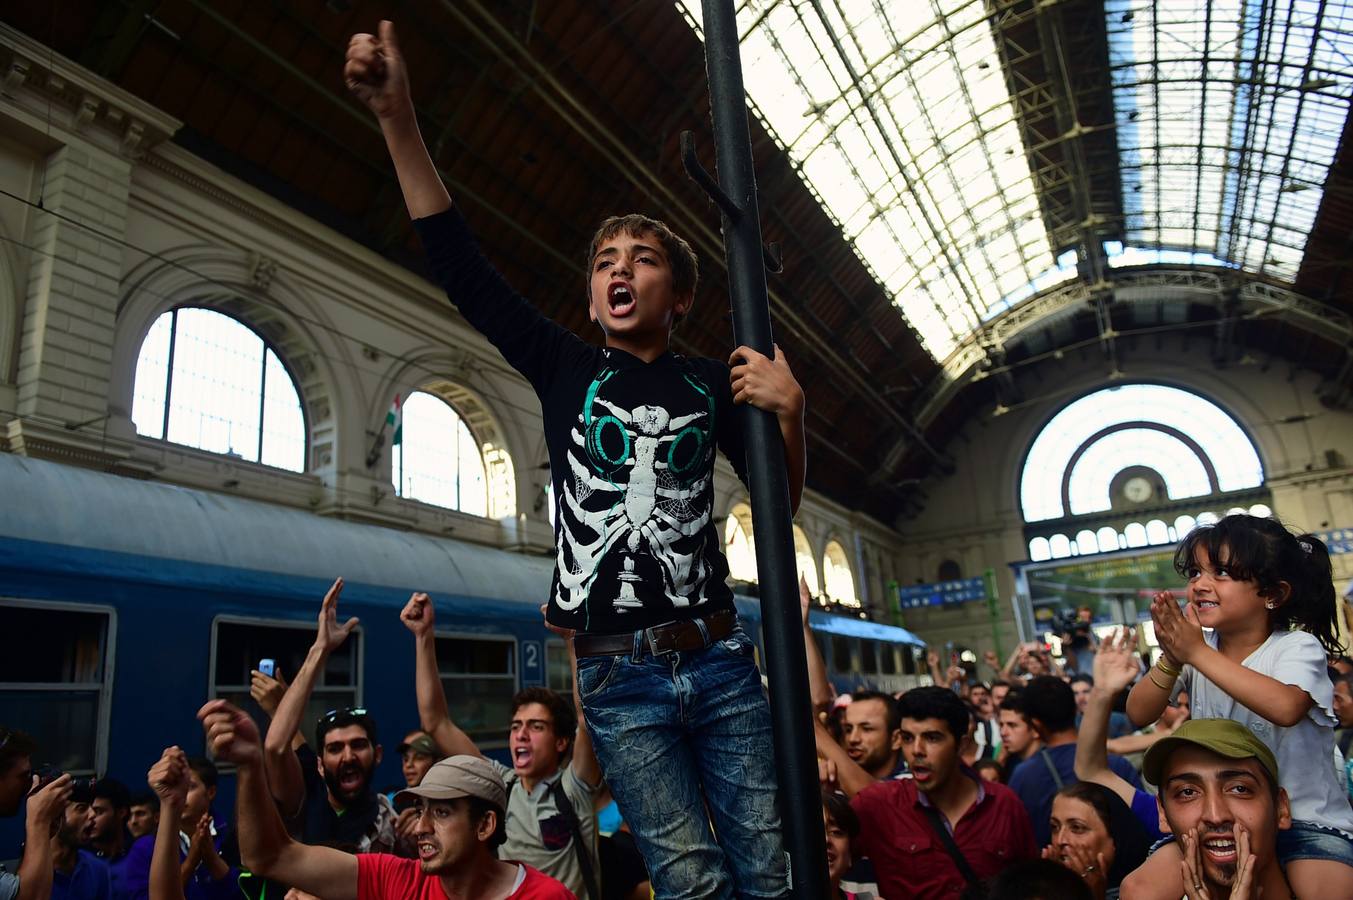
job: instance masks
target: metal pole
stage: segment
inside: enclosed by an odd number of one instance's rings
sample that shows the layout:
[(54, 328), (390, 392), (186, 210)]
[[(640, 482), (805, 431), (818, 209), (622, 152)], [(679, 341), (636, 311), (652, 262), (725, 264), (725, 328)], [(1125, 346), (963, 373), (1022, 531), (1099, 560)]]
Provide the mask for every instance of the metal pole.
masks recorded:
[[(786, 846), (791, 862), (792, 896), (801, 900), (824, 898), (828, 884), (812, 716), (799, 607), (790, 506), (782, 436), (774, 415), (748, 407), (745, 422), (746, 461), (751, 493), (774, 748), (780, 780), (779, 791)], [(752, 154), (733, 0), (706, 0), (702, 3), (708, 82), (721, 197), (714, 197), (721, 208), (735, 341), (772, 357), (773, 349)]]

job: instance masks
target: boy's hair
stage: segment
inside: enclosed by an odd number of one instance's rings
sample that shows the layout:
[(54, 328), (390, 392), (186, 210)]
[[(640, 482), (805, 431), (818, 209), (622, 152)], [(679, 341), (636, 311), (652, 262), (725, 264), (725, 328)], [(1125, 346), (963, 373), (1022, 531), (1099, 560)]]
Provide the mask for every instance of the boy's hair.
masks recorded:
[(1094, 686), (1094, 681), (1092, 676), (1084, 673), (1078, 673), (1071, 676), (1068, 683), (1073, 685), (1079, 682), (1083, 682), (1092, 687)]
[(513, 696), (511, 706), (513, 716), (523, 706), (533, 703), (537, 703), (543, 706), (550, 712), (556, 737), (561, 737), (569, 741), (564, 753), (571, 751), (577, 728), (576, 713), (573, 704), (558, 693), (548, 688), (536, 686), (522, 689)]
[(489, 811), (493, 811), (496, 815), (496, 824), (495, 831), (487, 843), (490, 850), (495, 851), (505, 843), (507, 837), (505, 827), (505, 811), (492, 802), (479, 797), (471, 796), (464, 798), (468, 806), (468, 811), (471, 822), (478, 824)]
[(116, 810), (129, 808), (131, 804), (131, 797), (129, 789), (119, 781), (106, 777), (97, 781), (94, 786), (93, 793), (95, 799), (107, 799), (112, 807)]
[(145, 790), (132, 795), (128, 804), (129, 807), (147, 806), (158, 810), (159, 806), (159, 797), (149, 790)]
[(6, 774), (18, 760), (32, 757), (36, 750), (36, 743), (31, 736), (22, 731), (0, 726), (0, 775)]
[(898, 700), (889, 694), (872, 690), (862, 690), (851, 693), (851, 704), (862, 701), (875, 700), (884, 704), (886, 721), (889, 732), (895, 731), (900, 727), (901, 719)]
[(1054, 675), (1033, 677), (1022, 692), (1021, 703), (1025, 717), (1031, 724), (1037, 719), (1049, 735), (1075, 728), (1077, 710), (1074, 694), (1069, 684)]
[(1174, 557), (1174, 567), (1181, 576), (1187, 578), (1196, 565), (1197, 550), (1204, 549), (1215, 567), (1225, 568), (1233, 579), (1254, 582), (1261, 597), (1280, 597), (1280, 582), (1287, 582), (1291, 589), (1288, 600), (1269, 613), (1274, 630), (1287, 630), (1300, 626), (1317, 638), (1328, 653), (1337, 655), (1345, 651), (1337, 636), (1337, 608), (1330, 558), (1325, 544), (1312, 534), (1294, 535), (1277, 520), (1237, 513), (1224, 517), (1215, 523), (1196, 526), (1181, 542)]
[(188, 757), (187, 762), (188, 766), (198, 777), (207, 788), (216, 788), (218, 780), (218, 771), (214, 763), (204, 757)]
[(1092, 900), (1094, 894), (1084, 880), (1065, 866), (1051, 860), (1035, 859), (1015, 863), (987, 882), (969, 888), (962, 894), (963, 900), (1083, 900)]
[(589, 286), (594, 261), (601, 243), (623, 233), (636, 238), (650, 233), (657, 239), (673, 273), (673, 287), (676, 294), (682, 296), (689, 294), (693, 297), (698, 280), (698, 258), (688, 242), (676, 234), (663, 222), (641, 214), (634, 213), (621, 216), (611, 216), (602, 221), (591, 240), (585, 262), (585, 269)]
[(992, 759), (978, 759), (974, 764), (973, 768), (980, 774), (985, 769), (989, 769), (994, 771), (996, 775), (995, 780), (1003, 783), (1003, 778), (1004, 772), (1001, 764)]
[(900, 720), (909, 718), (914, 720), (937, 719), (944, 721), (956, 741), (961, 741), (967, 734), (971, 715), (968, 706), (952, 691), (943, 687), (929, 686), (910, 689), (898, 702)]
[(1023, 702), (1023, 688), (1012, 688), (998, 706), (999, 711), (1008, 711), (1020, 715), (1027, 723), (1028, 717), (1027, 711)]
[(839, 792), (827, 790), (823, 790), (822, 798), (824, 809), (833, 821), (846, 833), (849, 840), (853, 841), (858, 837), (861, 827), (859, 819), (845, 795)]

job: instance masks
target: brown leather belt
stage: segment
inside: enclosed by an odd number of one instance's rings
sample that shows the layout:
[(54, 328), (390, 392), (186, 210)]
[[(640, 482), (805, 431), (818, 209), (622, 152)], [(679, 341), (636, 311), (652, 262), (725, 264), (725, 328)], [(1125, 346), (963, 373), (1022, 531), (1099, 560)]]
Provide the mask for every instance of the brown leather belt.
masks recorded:
[(612, 656), (632, 656), (636, 651), (636, 645), (640, 655), (650, 653), (655, 656), (675, 651), (686, 651), (702, 649), (732, 633), (737, 623), (736, 613), (731, 610), (723, 610), (693, 619), (665, 623), (638, 631), (613, 634), (575, 634), (574, 646), (577, 657)]

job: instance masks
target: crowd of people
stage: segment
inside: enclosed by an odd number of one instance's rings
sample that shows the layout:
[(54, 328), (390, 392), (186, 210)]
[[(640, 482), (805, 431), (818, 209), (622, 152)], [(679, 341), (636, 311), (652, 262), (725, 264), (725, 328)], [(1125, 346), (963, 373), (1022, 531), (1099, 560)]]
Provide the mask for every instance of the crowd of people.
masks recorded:
[[(1234, 515), (1190, 535), (1178, 550), (1177, 565), (1190, 584), (1186, 608), (1164, 592), (1151, 605), (1160, 656), (1151, 664), (1135, 628), (1124, 627), (1079, 649), (1089, 673), (1070, 674), (1040, 646), (1023, 645), (1004, 667), (988, 656), (993, 681), (930, 654), (933, 684), (894, 695), (872, 690), (836, 695), (806, 622), (811, 601), (805, 586), (800, 597), (820, 768), (827, 861), (833, 898), (1190, 898), (1353, 897), (1353, 766), (1343, 757), (1353, 732), (1353, 661), (1327, 653), (1334, 645), (1329, 559), (1318, 540), (1294, 536), (1271, 520)], [(168, 746), (146, 775), (147, 790), (133, 794), (122, 781), (33, 774), (34, 743), (20, 730), (0, 728), (0, 816), (25, 810), (27, 838), (18, 872), (0, 874), (0, 899), (187, 900), (374, 897), (644, 898), (657, 895), (643, 853), (616, 806), (584, 722), (577, 678), (572, 698), (536, 686), (517, 693), (506, 729), (509, 765), (487, 757), (454, 720), (437, 670), (432, 598), (415, 593), (400, 614), (413, 640), (418, 723), (397, 745), (406, 786), (384, 794), (372, 782), (382, 751), (374, 713), (362, 708), (329, 711), (307, 732), (301, 718), (328, 656), (343, 645), (356, 622), (339, 623), (340, 578), (322, 601), (313, 647), (291, 681), (255, 670), (251, 694), (269, 717), (259, 724), (226, 700), (209, 701), (200, 712), (208, 758)], [(214, 802), (220, 763), (232, 765), (238, 780), (235, 816)]]
[[(529, 687), (512, 699), (506, 763), (487, 757), (455, 720), (437, 672), (432, 598), (414, 593), (400, 615), (412, 636), (419, 721), (398, 743), (406, 786), (384, 794), (372, 782), (383, 751), (375, 713), (362, 707), (331, 710), (309, 728), (304, 714), (329, 656), (346, 642), (357, 620), (339, 621), (340, 578), (322, 601), (314, 643), (292, 680), (257, 669), (251, 689), (266, 722), (219, 698), (200, 707), (201, 757), (167, 746), (145, 775), (149, 793), (132, 795), (122, 782), (32, 771), (35, 743), (20, 729), (0, 727), (0, 816), (25, 815), (26, 840), (17, 873), (0, 872), (0, 900), (167, 900), (403, 898), (697, 900), (788, 895), (770, 714), (751, 639), (739, 623), (712, 514), (716, 448), (746, 480), (741, 421), (754, 407), (779, 426), (792, 513), (804, 488), (804, 395), (781, 352), (738, 347), (726, 362), (672, 353), (671, 330), (694, 303), (698, 264), (691, 247), (662, 223), (637, 214), (605, 220), (587, 251), (588, 314), (606, 336), (604, 348), (579, 340), (514, 292), (479, 250), (424, 145), (393, 23), (382, 22), (377, 33), (352, 37), (343, 78), (376, 117), (433, 274), (465, 317), (538, 392), (556, 500), (557, 569), (543, 611), (548, 625), (566, 639), (573, 672), (572, 698)], [(1353, 820), (1347, 752), (1353, 664), (1341, 656), (1327, 548), (1272, 521), (1238, 514), (1194, 530), (1178, 548), (1175, 567), (1188, 584), (1188, 604), (1163, 591), (1150, 606), (1159, 655), (1145, 659), (1136, 625), (1099, 642), (1086, 614), (1072, 624), (1058, 660), (1039, 642), (984, 659), (995, 680), (931, 656), (932, 684), (895, 695), (870, 690), (837, 696), (807, 626), (808, 597), (801, 597), (831, 898), (1234, 900), (1353, 897)], [(236, 777), (234, 811), (215, 803), (220, 764)]]
[(808, 591), (803, 591), (805, 649), (809, 660), (828, 826), (851, 836), (830, 855), (834, 897), (1048, 897), (1203, 898), (1353, 898), (1353, 768), (1344, 757), (1353, 733), (1353, 666), (1337, 641), (1331, 566), (1325, 546), (1311, 535), (1295, 536), (1274, 520), (1235, 514), (1191, 533), (1176, 550), (1176, 568), (1189, 584), (1183, 609), (1170, 592), (1157, 593), (1150, 608), (1159, 654), (1152, 662), (1136, 628), (1120, 628), (1102, 641), (1092, 636), (1058, 661), (1039, 644), (1020, 645), (1003, 666), (993, 653), (984, 658), (994, 681), (979, 680), (973, 669), (928, 655), (934, 684), (893, 697), (871, 691), (835, 697), (807, 627)]

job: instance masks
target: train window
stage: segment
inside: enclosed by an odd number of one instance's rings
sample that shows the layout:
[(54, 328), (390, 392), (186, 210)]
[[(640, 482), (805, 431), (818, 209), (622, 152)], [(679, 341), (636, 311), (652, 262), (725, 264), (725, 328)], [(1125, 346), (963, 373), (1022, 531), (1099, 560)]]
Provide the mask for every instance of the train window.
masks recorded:
[(456, 636), (438, 636), (436, 642), (438, 666), (451, 716), (460, 728), (483, 749), (506, 746), (507, 726), (511, 719), (511, 700), (517, 689), (516, 644), (512, 637)]
[(877, 650), (877, 645), (875, 641), (869, 640), (861, 640), (861, 672), (864, 674), (876, 674), (878, 671)]
[(914, 675), (918, 673), (917, 661), (914, 647), (907, 646), (903, 648), (901, 652), (902, 658), (902, 673), (908, 675)]
[(841, 635), (831, 635), (832, 659), (832, 669), (838, 672), (848, 672), (853, 671), (855, 664), (851, 655), (850, 639)]
[(106, 760), (107, 721), (111, 689), (113, 613), (72, 606), (0, 601), (0, 633), (10, 637), (0, 658), (0, 721), (29, 733), (39, 745), (39, 757), (34, 763), (49, 762), (68, 772), (84, 774), (102, 771)]
[(880, 666), (879, 670), (881, 674), (892, 675), (898, 673), (898, 663), (897, 659), (898, 649), (895, 645), (881, 643), (879, 647)]
[(545, 646), (546, 666), (546, 686), (568, 697), (572, 694), (572, 667), (570, 663), (566, 646), (563, 641), (552, 640), (547, 642)]
[[(250, 695), (251, 672), (263, 658), (272, 659), (288, 683), (304, 662), (315, 635), (315, 624), (221, 617), (213, 623), (211, 696), (226, 699), (241, 706), (259, 721), (268, 720)], [(362, 648), (362, 630), (358, 627), (339, 649), (330, 654), (313, 690), (302, 719), (301, 732), (309, 744), (314, 742), (313, 729), (319, 717), (331, 710), (360, 705), (363, 701), (359, 674)]]

